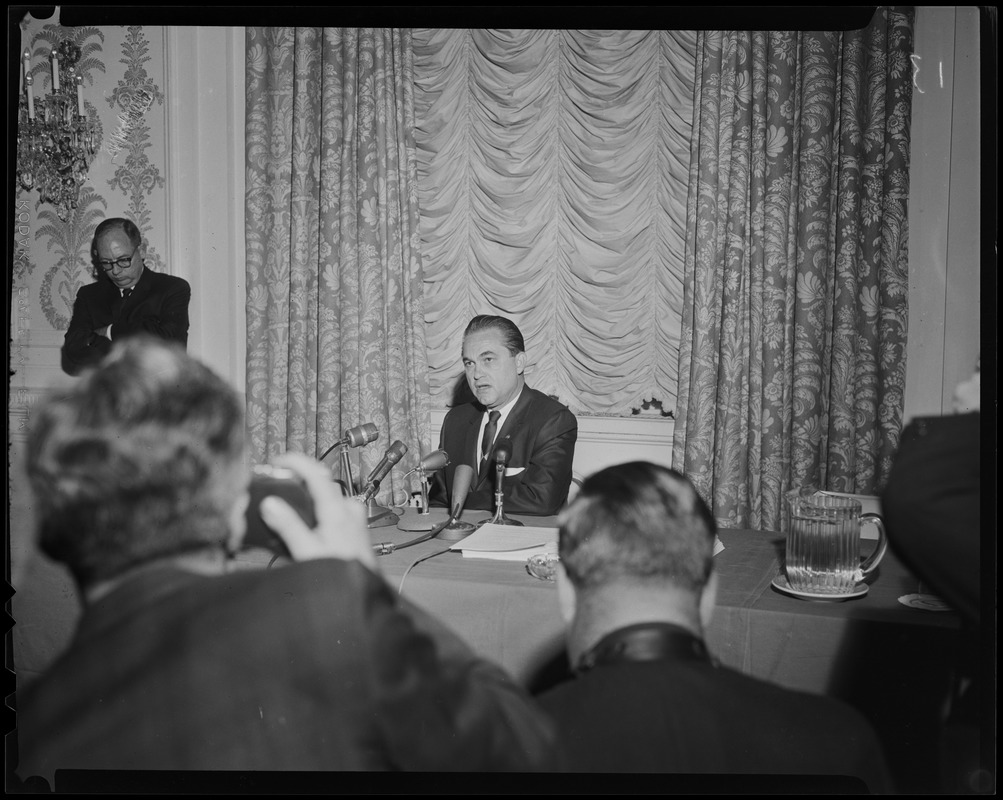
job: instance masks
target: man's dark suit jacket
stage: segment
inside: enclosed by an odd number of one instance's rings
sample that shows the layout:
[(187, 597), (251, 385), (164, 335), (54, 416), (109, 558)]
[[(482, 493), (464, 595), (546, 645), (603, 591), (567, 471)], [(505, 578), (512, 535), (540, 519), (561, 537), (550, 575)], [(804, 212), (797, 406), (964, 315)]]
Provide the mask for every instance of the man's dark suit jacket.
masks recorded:
[[(904, 430), (882, 497), (882, 511), (891, 547), (907, 566), (968, 620), (978, 622), (980, 617), (981, 473), (981, 413), (971, 413), (914, 419)], [(986, 532), (995, 537), (995, 525)]]
[(94, 283), (81, 287), (75, 301), (71, 320), (61, 351), (62, 368), (67, 374), (76, 375), (101, 361), (111, 348), (112, 341), (94, 332), (112, 324), (111, 336), (116, 340), (141, 333), (146, 333), (187, 346), (189, 323), (188, 309), (191, 295), (190, 285), (185, 279), (144, 269), (129, 298), (123, 301), (119, 289), (107, 278), (102, 276)]
[[(496, 443), (508, 438), (512, 448), (504, 484), (504, 512), (545, 516), (556, 514), (566, 501), (573, 476), (572, 466), (577, 435), (577, 419), (567, 407), (543, 393), (526, 386), (496, 436)], [(435, 505), (449, 505), (452, 494), (454, 472), (457, 465), (468, 464), (478, 470), (474, 460), (479, 450), (478, 436), (485, 408), (477, 403), (467, 403), (450, 409), (443, 421), (439, 446), (449, 454), (450, 464), (437, 474), (430, 496)], [(472, 483), (463, 508), (494, 510), (496, 473), (495, 464), (489, 464)]]
[[(982, 625), (982, 575), (985, 564), (990, 581), (995, 577), (996, 524), (981, 525), (981, 477), (986, 464), (981, 456), (982, 441), (996, 445), (991, 433), (983, 441), (980, 411), (914, 419), (905, 429), (880, 501), (890, 547), (926, 586), (925, 591), (934, 592), (962, 615), (963, 624), (956, 656), (953, 683), (940, 735), (942, 792), (946, 794), (971, 794), (973, 775), (991, 773), (992, 758), (983, 743), (995, 739), (993, 688), (996, 682), (995, 625)], [(995, 609), (995, 584), (991, 585), (985, 605), (991, 611)]]
[[(623, 661), (599, 666), (538, 696), (538, 703), (557, 721), (560, 769), (577, 772), (664, 773), (719, 776), (758, 775), (766, 779), (776, 775), (849, 776), (865, 782), (873, 793), (891, 791), (891, 784), (879, 739), (864, 718), (854, 709), (834, 699), (788, 690), (707, 661), (669, 658), (646, 661)], [(759, 786), (753, 781), (746, 790)]]
[[(528, 696), (499, 668), (475, 656), (453, 633), (400, 597), (386, 582), (358, 563), (328, 558), (263, 569), (238, 569), (226, 575), (204, 576), (164, 567), (137, 574), (85, 609), (72, 644), (43, 676), (17, 694), (17, 721), (20, 762), (16, 773), (24, 782), (36, 774), (52, 782), (54, 769), (141, 770), (337, 771), (342, 770), (524, 771), (551, 766), (552, 727)], [(161, 789), (153, 777), (149, 791)]]

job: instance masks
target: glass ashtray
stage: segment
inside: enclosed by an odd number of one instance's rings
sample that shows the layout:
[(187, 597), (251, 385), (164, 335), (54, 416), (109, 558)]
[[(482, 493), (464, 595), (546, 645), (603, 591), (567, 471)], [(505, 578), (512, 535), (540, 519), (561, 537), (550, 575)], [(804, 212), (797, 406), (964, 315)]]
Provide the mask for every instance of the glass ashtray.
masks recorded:
[(558, 553), (550, 553), (538, 553), (529, 557), (526, 562), (526, 569), (529, 574), (538, 579), (548, 581), (555, 581), (557, 566), (560, 560)]

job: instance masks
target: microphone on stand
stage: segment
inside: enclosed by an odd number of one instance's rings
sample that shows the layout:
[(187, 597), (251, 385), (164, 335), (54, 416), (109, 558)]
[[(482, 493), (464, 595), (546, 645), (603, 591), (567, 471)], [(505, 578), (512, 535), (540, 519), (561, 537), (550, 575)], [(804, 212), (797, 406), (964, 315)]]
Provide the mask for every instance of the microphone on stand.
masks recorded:
[(452, 495), (452, 504), (449, 518), (435, 527), (430, 528), (419, 536), (404, 543), (383, 542), (374, 544), (373, 548), (377, 555), (388, 555), (398, 550), (435, 538), (450, 541), (459, 541), (475, 530), (472, 524), (458, 521), (475, 474), (473, 467), (467, 464), (457, 465), (454, 473)]
[(496, 510), (493, 518), (481, 521), (477, 527), (487, 524), (518, 526), (523, 526), (522, 522), (506, 517), (503, 510), (503, 486), (506, 466), (511, 456), (511, 441), (506, 437), (496, 445), (493, 455), (496, 466), (495, 499)]
[(439, 449), (429, 453), (422, 458), (418, 465), (407, 472), (404, 476), (405, 477), (417, 471), (421, 472), (423, 477), (429, 473), (434, 472), (447, 466), (450, 462), (448, 454), (445, 450)]
[(420, 477), (421, 499), (421, 509), (416, 513), (409, 512), (403, 516), (398, 524), (398, 529), (408, 531), (428, 531), (435, 527), (430, 511), (429, 496), (429, 474), (448, 466), (450, 462), (448, 454), (445, 450), (440, 449), (429, 453), (422, 458), (418, 465), (405, 474), (404, 478), (417, 471)]
[(511, 443), (509, 439), (505, 438), (498, 442), (494, 450), (494, 460), (498, 468), (501, 468), (502, 475), (504, 472), (504, 468), (507, 464), (511, 456)]
[(408, 447), (397, 439), (387, 450), (381, 460), (370, 474), (367, 480), (367, 488), (362, 500), (366, 502), (370, 501), (378, 490), (381, 482), (392, 469), (403, 457), (408, 451)]
[(371, 423), (365, 423), (349, 429), (345, 431), (344, 437), (336, 442), (317, 459), (321, 461), (336, 448), (346, 445), (353, 448), (363, 446), (377, 440), (379, 436), (378, 430), (375, 424)]
[(467, 464), (459, 464), (454, 471), (451, 496), (451, 510), (449, 520), (436, 535), (439, 539), (450, 541), (460, 541), (475, 530), (474, 524), (459, 521), (458, 518), (462, 512), (466, 498), (475, 475), (473, 467)]
[(378, 505), (372, 500), (378, 491), (381, 482), (408, 451), (407, 446), (397, 439), (388, 449), (367, 480), (367, 488), (361, 499), (367, 505), (368, 527), (380, 527), (395, 524), (399, 521), (399, 516), (387, 508)]
[(350, 429), (346, 430), (343, 438), (333, 444), (318, 460), (322, 462), (330, 452), (339, 447), (343, 448), (340, 453), (341, 475), (340, 483), (346, 496), (351, 497), (356, 497), (356, 487), (348, 448), (360, 447), (378, 439), (379, 435), (376, 425), (372, 423), (365, 423)]

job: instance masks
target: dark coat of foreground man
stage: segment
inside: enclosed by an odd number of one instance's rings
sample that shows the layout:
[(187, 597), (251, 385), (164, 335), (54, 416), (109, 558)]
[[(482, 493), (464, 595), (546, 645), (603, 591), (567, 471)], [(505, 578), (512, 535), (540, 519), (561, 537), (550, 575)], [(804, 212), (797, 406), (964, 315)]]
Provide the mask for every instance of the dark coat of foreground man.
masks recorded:
[(983, 562), (989, 566), (987, 577), (995, 576), (996, 522), (982, 526), (981, 508), (982, 446), (995, 446), (995, 439), (983, 433), (979, 399), (979, 373), (956, 389), (955, 405), (970, 394), (964, 413), (914, 419), (905, 429), (881, 500), (890, 546), (928, 590), (943, 599), (962, 616), (963, 625), (950, 692), (944, 703), (939, 740), (941, 791), (950, 794), (987, 793), (995, 776), (995, 703), (996, 665), (995, 584), (984, 603), (982, 589)]
[[(501, 669), (482, 660), (444, 626), (401, 598), (381, 577), (361, 504), (342, 497), (325, 466), (293, 452), (275, 460), (300, 475), (313, 500), (318, 525), (311, 530), (280, 497), (264, 497), (259, 513), (292, 555), (267, 568), (234, 559), (245, 538), (249, 475), (244, 459), (242, 402), (229, 386), (176, 345), (134, 336), (116, 345), (108, 357), (67, 390), (48, 399), (33, 418), (27, 470), (36, 499), (39, 549), (71, 571), (85, 607), (73, 641), (48, 671), (17, 694), (17, 776), (30, 786), (38, 775), (59, 791), (59, 769), (271, 772), (292, 770), (531, 771), (550, 765), (553, 728), (527, 695)], [(153, 776), (145, 790), (162, 788)]]
[(859, 712), (834, 699), (787, 690), (719, 665), (706, 648), (702, 634), (712, 615), (718, 581), (713, 569), (714, 519), (690, 482), (678, 472), (642, 461), (608, 467), (585, 480), (578, 495), (560, 516), (558, 590), (563, 615), (568, 623), (568, 654), (576, 677), (541, 694), (537, 699), (557, 722), (561, 767), (573, 772), (672, 773), (693, 776), (800, 776), (819, 779), (850, 778), (874, 792), (890, 791), (890, 779), (877, 736)]

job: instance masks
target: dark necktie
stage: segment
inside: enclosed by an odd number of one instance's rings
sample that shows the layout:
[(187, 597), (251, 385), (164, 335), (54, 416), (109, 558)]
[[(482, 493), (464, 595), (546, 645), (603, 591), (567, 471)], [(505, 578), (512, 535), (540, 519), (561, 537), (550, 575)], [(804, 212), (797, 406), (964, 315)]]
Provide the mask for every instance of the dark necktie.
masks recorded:
[(500, 412), (496, 410), (492, 410), (489, 414), (489, 420), (485, 428), (481, 445), (481, 457), (482, 463), (488, 456), (496, 434), (498, 421), (500, 417)]
[(133, 290), (132, 288), (126, 288), (128, 289), (124, 289), (122, 293), (122, 297), (123, 301), (127, 300), (130, 296), (132, 294)]

